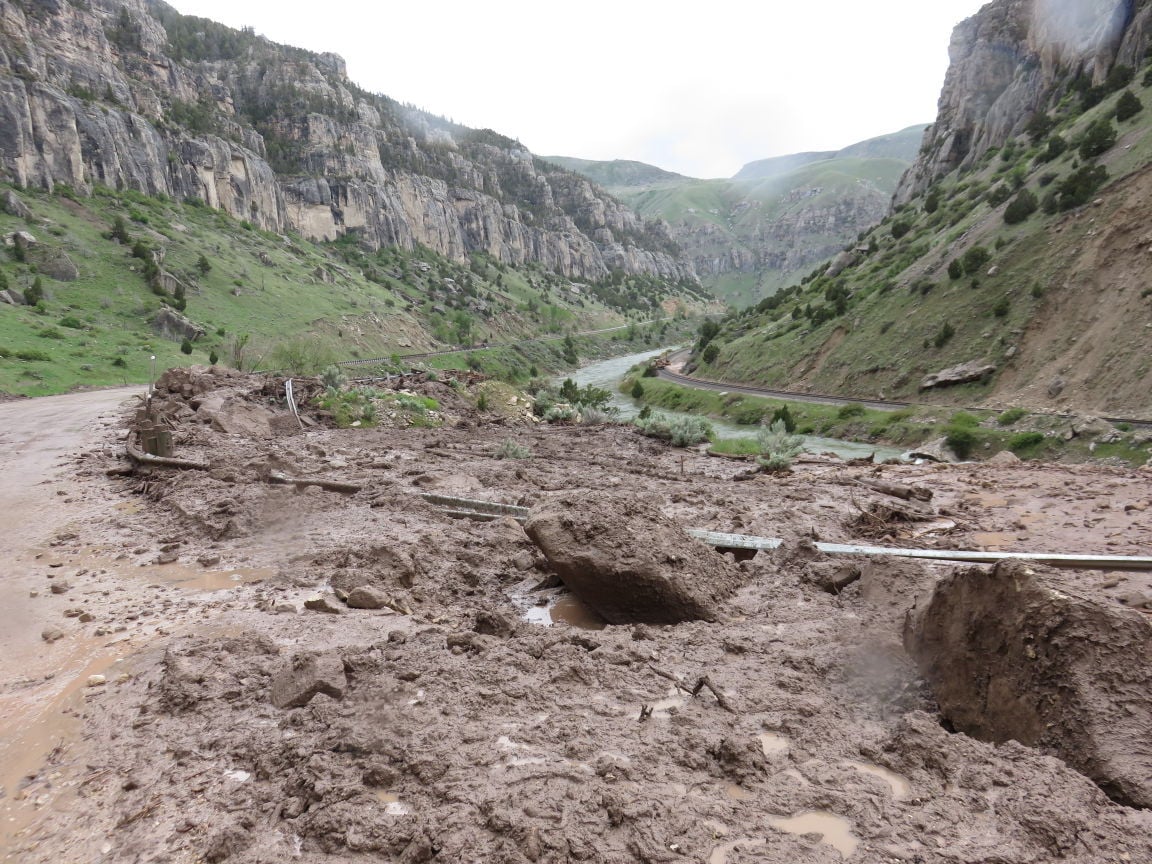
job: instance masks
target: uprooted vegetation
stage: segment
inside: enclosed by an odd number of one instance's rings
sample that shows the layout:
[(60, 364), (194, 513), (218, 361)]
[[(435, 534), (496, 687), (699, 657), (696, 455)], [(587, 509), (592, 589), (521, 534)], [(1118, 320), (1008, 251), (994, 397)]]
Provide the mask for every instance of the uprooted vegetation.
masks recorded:
[[(1090, 467), (881, 466), (802, 456), (792, 471), (735, 482), (743, 466), (646, 439), (631, 427), (544, 424), (532, 417), (532, 401), (494, 391), (491, 410), (475, 409), (477, 381), (456, 387), (420, 376), (394, 386), (438, 403), (443, 424), (429, 430), (379, 412), (377, 425), (342, 428), (320, 408), (323, 382), (295, 382), (304, 429), (285, 407), (279, 379), (202, 370), (165, 376), (154, 401), (174, 434), (175, 454), (206, 469), (180, 471), (129, 462), (111, 451), (81, 460), (89, 482), (142, 510), (111, 510), (107, 521), (52, 548), (77, 586), (103, 577), (75, 566), (96, 539), (131, 565), (165, 556), (176, 567), (261, 567), (264, 580), (201, 596), (164, 589), (132, 619), (119, 591), (92, 595), (98, 619), (70, 624), (69, 639), (124, 619), (128, 631), (161, 615), (169, 633), (157, 658), (88, 697), (88, 753), (62, 749), (56, 770), (80, 772), (86, 803), (21, 853), (28, 862), (84, 858), (92, 838), (109, 838), (108, 861), (168, 854), (228, 862), (393, 860), (592, 861), (756, 860), (982, 862), (1141, 860), (1152, 855), (1152, 833), (1143, 814), (1113, 801), (1047, 741), (987, 743), (945, 730), (934, 692), (901, 646), (904, 616), (938, 580), (964, 567), (896, 560), (850, 561), (820, 553), (812, 540), (955, 547), (1016, 543), (1025, 523), (1032, 543), (1052, 548), (1110, 533), (1115, 554), (1138, 554), (1149, 545), (1147, 474)], [(1148, 589), (1142, 576), (1106, 583), (1091, 572), (1073, 573), (1080, 594), (1148, 626), (1133, 596)], [(714, 550), (680, 532), (685, 528), (785, 539), (780, 551)], [(863, 508), (882, 519), (883, 527), (865, 535), (858, 520)], [(531, 459), (499, 458), (505, 442), (533, 451)], [(29, 783), (27, 795), (47, 794), (47, 773)], [(1068, 529), (1092, 518), (1092, 532)], [(1098, 510), (1102, 500), (1133, 505)]]

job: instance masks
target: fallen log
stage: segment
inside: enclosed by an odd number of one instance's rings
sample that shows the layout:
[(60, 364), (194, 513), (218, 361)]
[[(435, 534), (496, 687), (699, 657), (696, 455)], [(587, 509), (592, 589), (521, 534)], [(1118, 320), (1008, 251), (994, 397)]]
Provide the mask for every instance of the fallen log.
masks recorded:
[(907, 501), (915, 500), (927, 502), (933, 498), (933, 490), (920, 486), (911, 486), (878, 479), (866, 478), (858, 478), (855, 482), (860, 485), (880, 493)]
[(207, 463), (169, 457), (154, 456), (145, 452), (135, 443), (134, 438), (135, 433), (129, 433), (126, 443), (126, 453), (135, 463), (157, 467), (167, 467), (188, 470), (210, 470), (211, 466)]
[(268, 473), (268, 482), (273, 484), (292, 485), (298, 488), (304, 488), (310, 486), (316, 486), (323, 489), (344, 494), (355, 494), (363, 489), (362, 485), (341, 481), (326, 480), (319, 478), (293, 478), (280, 472), (272, 471)]

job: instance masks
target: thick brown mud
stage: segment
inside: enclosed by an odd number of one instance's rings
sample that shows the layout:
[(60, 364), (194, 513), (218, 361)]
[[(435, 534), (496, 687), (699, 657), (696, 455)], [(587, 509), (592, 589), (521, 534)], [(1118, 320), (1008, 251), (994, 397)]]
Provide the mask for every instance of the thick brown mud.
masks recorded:
[[(478, 414), (444, 382), (408, 382), (445, 406), (442, 428), (407, 428), (401, 419), (370, 429), (333, 430), (305, 401), (306, 431), (281, 422), (274, 382), (227, 377), (221, 393), (190, 379), (171, 400), (177, 456), (211, 463), (208, 471), (135, 470), (119, 477), (122, 430), (99, 430), (72, 463), (72, 484), (104, 505), (47, 541), (70, 592), (25, 598), (63, 634), (47, 651), (116, 653), (102, 683), (80, 688), (58, 747), (19, 771), (21, 829), (5, 850), (15, 861), (458, 862), (1030, 862), (1152, 861), (1152, 816), (1117, 802), (1044, 743), (985, 742), (945, 729), (931, 688), (901, 644), (905, 616), (942, 579), (968, 566), (877, 560), (847, 579), (805, 539), (971, 549), (980, 533), (1018, 550), (1148, 554), (1152, 537), (1148, 500), (1149, 473), (1096, 467), (874, 466), (811, 459), (787, 474), (736, 482), (745, 465), (664, 448), (624, 428), (540, 427), (515, 406)], [(676, 624), (598, 622), (560, 586), (549, 560), (516, 521), (457, 519), (420, 497), (429, 491), (544, 511), (586, 505), (585, 518), (624, 523), (616, 502), (633, 498), (659, 514), (651, 534), (634, 528), (636, 549), (649, 554), (664, 525), (785, 538), (785, 549), (742, 562), (719, 559), (725, 585), (709, 597), (709, 616)], [(937, 529), (865, 516), (876, 493), (855, 481), (877, 479), (932, 488)], [(1095, 602), (1117, 606), (1150, 588), (1146, 576), (1062, 573)], [(270, 473), (352, 483), (355, 494), (267, 483)], [(497, 458), (507, 438), (532, 451), (529, 459)], [(48, 585), (47, 565), (30, 576)]]

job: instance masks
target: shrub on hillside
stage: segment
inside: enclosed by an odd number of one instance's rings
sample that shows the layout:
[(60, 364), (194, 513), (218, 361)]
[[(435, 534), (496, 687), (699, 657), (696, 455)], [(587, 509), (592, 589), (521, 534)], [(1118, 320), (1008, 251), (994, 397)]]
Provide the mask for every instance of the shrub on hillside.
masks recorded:
[(1009, 449), (1015, 453), (1033, 448), (1041, 443), (1045, 440), (1045, 436), (1041, 433), (1037, 431), (1031, 431), (1027, 432), (1023, 432), (1013, 436), (1008, 443)]
[(1140, 99), (1130, 90), (1125, 90), (1118, 101), (1116, 108), (1116, 118), (1118, 122), (1124, 122), (1142, 111), (1144, 106)]
[(966, 274), (971, 275), (977, 274), (991, 259), (991, 255), (985, 247), (979, 246), (973, 246), (965, 252), (961, 260)]
[(1002, 412), (997, 418), (997, 423), (1001, 426), (1009, 426), (1013, 425), (1027, 414), (1026, 410), (1019, 407), (1015, 407)]
[(1087, 161), (1094, 159), (1111, 149), (1116, 144), (1116, 130), (1109, 118), (1101, 118), (1090, 125), (1079, 142), (1078, 151), (1082, 160)]
[(967, 459), (976, 443), (976, 434), (972, 426), (950, 423), (945, 429), (945, 443), (960, 459)]
[(1039, 208), (1039, 202), (1034, 193), (1026, 188), (1021, 190), (1008, 206), (1005, 211), (1003, 219), (1006, 223), (1012, 225), (1023, 222)]

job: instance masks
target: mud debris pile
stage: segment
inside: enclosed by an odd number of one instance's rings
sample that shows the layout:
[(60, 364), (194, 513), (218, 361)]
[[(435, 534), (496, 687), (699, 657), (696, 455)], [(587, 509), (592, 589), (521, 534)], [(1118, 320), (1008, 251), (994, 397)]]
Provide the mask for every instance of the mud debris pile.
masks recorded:
[[(1087, 685), (1098, 666), (1147, 649), (1137, 632), (1149, 616), (1118, 599), (1150, 588), (1146, 576), (1064, 572), (1061, 592), (1119, 615), (1083, 615), (1039, 586), (1008, 589), (1010, 579), (960, 565), (879, 560), (850, 566), (814, 550), (810, 540), (860, 541), (861, 479), (930, 488), (941, 519), (934, 526), (895, 520), (869, 540), (943, 548), (997, 547), (1145, 555), (1152, 537), (1148, 512), (1108, 503), (1147, 499), (1147, 475), (1092, 467), (849, 465), (829, 460), (798, 465), (793, 473), (735, 482), (743, 466), (655, 444), (626, 428), (519, 425), (446, 399), (438, 428), (360, 427), (278, 425), (287, 412), (267, 379), (197, 372), (164, 385), (179, 454), (211, 462), (206, 472), (127, 466), (115, 445), (83, 461), (83, 484), (109, 499), (107, 513), (51, 548), (74, 591), (36, 601), (69, 605), (84, 596), (90, 623), (63, 617), (54, 652), (115, 624), (120, 651), (135, 650), (133, 669), (84, 694), (84, 736), (57, 749), (25, 794), (44, 797), (47, 819), (19, 839), (18, 861), (47, 862), (444, 862), (906, 862), (919, 864), (1152, 861), (1152, 815), (1122, 802), (1093, 765), (1120, 755), (1097, 746), (1085, 762), (1070, 729), (1092, 719), (1082, 706), (1110, 704), (1100, 723), (1148, 710), (1140, 663)], [(96, 545), (122, 568), (243, 568), (266, 575), (165, 603), (163, 630), (140, 627), (141, 583), (99, 581), (77, 563)], [(1068, 721), (1022, 742), (1018, 733), (968, 735), (952, 731), (968, 698), (1023, 705), (1046, 724), (1059, 695)], [(685, 527), (786, 538), (785, 548), (737, 564), (682, 533)], [(222, 381), (238, 400), (270, 411), (269, 435), (197, 416)], [(431, 492), (530, 509), (528, 531), (512, 518), (465, 520), (422, 497)], [(529, 614), (558, 598), (595, 607), (611, 622), (596, 631)], [(977, 694), (953, 693), (937, 666), (976, 662), (977, 648), (994, 683)], [(985, 622), (987, 641), (946, 647), (947, 621)], [(267, 482), (272, 473), (338, 481), (354, 492)], [(904, 616), (920, 612), (912, 654), (936, 658), (922, 672), (904, 647)], [(1131, 791), (1144, 744), (1126, 736)], [(509, 438), (533, 454), (525, 459), (496, 458)], [(1094, 649), (1074, 650), (1077, 633)]]
[(942, 579), (925, 605), (910, 611), (905, 629), (905, 643), (931, 687), (945, 719), (961, 732), (996, 743), (1012, 740), (1056, 754), (1094, 780), (1116, 801), (1145, 809), (1152, 806), (1152, 616), (1087, 596), (1073, 583), (1054, 574), (1042, 575), (1018, 562), (1006, 562), (991, 568), (969, 568)]

